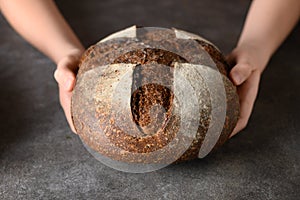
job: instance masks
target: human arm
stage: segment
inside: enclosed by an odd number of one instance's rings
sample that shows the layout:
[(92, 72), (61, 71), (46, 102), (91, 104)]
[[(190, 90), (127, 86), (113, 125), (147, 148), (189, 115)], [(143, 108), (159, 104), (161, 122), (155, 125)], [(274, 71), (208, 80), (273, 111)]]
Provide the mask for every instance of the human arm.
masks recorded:
[(57, 8), (55, 4), (52, 0), (0, 0), (0, 7), (1, 11), (13, 28), (31, 44), (50, 58), (58, 65), (54, 76), (59, 85), (60, 101), (68, 121), (73, 131), (75, 132), (72, 122), (70, 112), (71, 93), (74, 87), (78, 61), (84, 50), (84, 48)]
[(240, 38), (236, 47), (228, 57), (228, 62), (234, 66), (230, 72), (230, 76), (234, 83), (238, 88), (238, 92), (240, 100), (240, 117), (236, 126), (231, 135), (231, 137), (246, 127), (253, 108), (256, 97), (258, 92), (260, 77), (272, 55), (285, 39), (299, 20), (300, 12), (300, 0), (253, 0), (248, 13)]

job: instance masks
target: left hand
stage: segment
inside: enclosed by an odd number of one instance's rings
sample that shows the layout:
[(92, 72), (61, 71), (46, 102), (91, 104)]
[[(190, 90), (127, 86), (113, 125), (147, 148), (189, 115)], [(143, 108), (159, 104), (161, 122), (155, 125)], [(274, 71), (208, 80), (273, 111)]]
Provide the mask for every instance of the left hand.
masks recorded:
[(247, 126), (258, 92), (261, 75), (268, 61), (268, 56), (263, 56), (266, 55), (258, 45), (257, 48), (253, 45), (242, 45), (244, 46), (239, 46), (232, 51), (227, 57), (228, 63), (234, 66), (231, 71), (229, 75), (234, 84), (237, 86), (237, 91), (239, 96), (240, 104), (240, 114), (239, 119), (236, 126), (230, 136), (231, 137), (235, 135)]

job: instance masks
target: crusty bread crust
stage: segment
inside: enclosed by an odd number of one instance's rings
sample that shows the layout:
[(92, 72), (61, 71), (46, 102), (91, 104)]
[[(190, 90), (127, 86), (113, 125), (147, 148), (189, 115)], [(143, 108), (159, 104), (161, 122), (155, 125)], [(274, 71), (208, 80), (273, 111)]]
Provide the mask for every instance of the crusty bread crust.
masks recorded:
[[(168, 160), (186, 161), (197, 158), (200, 148), (210, 125), (210, 119), (211, 108), (209, 91), (203, 87), (202, 100), (204, 109), (199, 111), (200, 119), (197, 133), (189, 148), (184, 153), (166, 148), (161, 154), (153, 156), (150, 153), (166, 147), (175, 138), (180, 125), (180, 117), (173, 113), (174, 109), (174, 96), (173, 92), (174, 78), (173, 68), (175, 63), (186, 63), (199, 64), (211, 67), (217, 67), (222, 76), (226, 95), (226, 117), (222, 132), (214, 148), (220, 147), (228, 138), (237, 122), (239, 114), (239, 102), (236, 89), (228, 77), (229, 67), (220, 51), (213, 45), (202, 40), (194, 40), (178, 39), (170, 28), (155, 33), (143, 32), (138, 33), (142, 39), (121, 37), (92, 45), (82, 56), (77, 77), (77, 82), (72, 99), (71, 109), (74, 126), (81, 139), (92, 149), (106, 156), (120, 161), (150, 163), (154, 160), (159, 163)], [(112, 80), (117, 80), (122, 70), (118, 68), (118, 64), (127, 64), (123, 70), (132, 70), (131, 85), (132, 94), (130, 98), (131, 116), (132, 121), (137, 124), (140, 132), (138, 135), (132, 135), (125, 129), (127, 121), (122, 121), (122, 126), (116, 123), (116, 119), (109, 110), (113, 106), (111, 102), (113, 88), (104, 91), (103, 87), (112, 87), (113, 83)], [(99, 68), (109, 65), (114, 66), (104, 73), (94, 74), (92, 80), (86, 79), (95, 84), (95, 90), (86, 92), (84, 78), (86, 73), (95, 73)], [(164, 86), (149, 82), (158, 78), (164, 79)], [(91, 97), (101, 92), (102, 97), (95, 101), (90, 97), (85, 98), (88, 92)], [(130, 157), (128, 153), (143, 153), (143, 156)], [(158, 71), (156, 65), (164, 65), (168, 67)], [(129, 115), (123, 110), (118, 110), (120, 114)], [(112, 81), (111, 85), (106, 85), (105, 81)], [(199, 79), (199, 88), (204, 86)], [(195, 41), (198, 45), (195, 49)], [(149, 158), (145, 156), (148, 152)], [(172, 51), (165, 50), (170, 48)]]

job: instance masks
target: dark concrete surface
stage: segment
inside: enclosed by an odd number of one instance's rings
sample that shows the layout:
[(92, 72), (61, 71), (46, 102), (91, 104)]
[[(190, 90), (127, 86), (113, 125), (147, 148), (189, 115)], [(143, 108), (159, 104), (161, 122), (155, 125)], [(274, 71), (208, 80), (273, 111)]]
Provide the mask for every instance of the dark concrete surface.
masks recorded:
[[(300, 177), (299, 167), (300, 159), (300, 69), (299, 64), (300, 30), (298, 26), (274, 56), (263, 76), (258, 99), (248, 126), (245, 130), (225, 144), (223, 148), (204, 159), (175, 165), (148, 174), (128, 174), (110, 169), (93, 158), (86, 150), (77, 136), (71, 133), (59, 104), (57, 86), (52, 76), (55, 66), (50, 60), (33, 48), (15, 33), (1, 15), (0, 17), (0, 185), (0, 199), (238, 199), (299, 199)], [(58, 2), (60, 8), (84, 44), (88, 46), (108, 34), (133, 24), (148, 26), (176, 27), (203, 35), (212, 41), (227, 53), (233, 48), (238, 38), (250, 0), (230, 1), (191, 0), (135, 1), (108, 0), (78, 1), (67, 0)]]

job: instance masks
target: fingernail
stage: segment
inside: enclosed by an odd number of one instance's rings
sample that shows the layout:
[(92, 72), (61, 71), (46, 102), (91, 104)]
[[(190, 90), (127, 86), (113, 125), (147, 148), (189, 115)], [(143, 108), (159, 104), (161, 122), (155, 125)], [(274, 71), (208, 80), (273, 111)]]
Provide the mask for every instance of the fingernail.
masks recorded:
[(239, 74), (235, 72), (234, 74), (233, 72), (233, 78), (237, 85), (238, 84), (239, 85), (241, 83), (242, 79), (243, 78), (239, 75), (241, 74)]
[(71, 90), (73, 81), (71, 79), (67, 79), (66, 82), (65, 86), (67, 90)]

